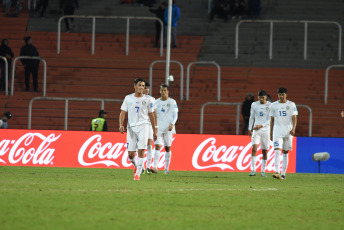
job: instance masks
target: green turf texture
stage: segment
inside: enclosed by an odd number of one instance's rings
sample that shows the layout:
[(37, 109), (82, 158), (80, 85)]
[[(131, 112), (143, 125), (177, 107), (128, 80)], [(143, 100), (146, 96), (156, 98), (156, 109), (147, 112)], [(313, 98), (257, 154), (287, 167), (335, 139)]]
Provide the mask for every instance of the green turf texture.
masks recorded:
[(0, 170), (0, 230), (47, 229), (71, 229), (75, 230), (102, 229), (149, 229), (153, 230), (168, 229), (285, 229), (329, 229), (333, 230), (344, 229), (344, 175), (322, 174), (287, 174), (287, 180), (283, 181), (272, 178), (272, 173), (266, 178), (261, 177), (259, 172), (256, 177), (249, 177), (247, 173), (171, 171), (168, 176), (161, 171), (156, 175), (142, 175), (140, 181), (133, 181), (133, 170), (113, 169), (92, 169), (24, 167), (14, 167), (2, 166)]

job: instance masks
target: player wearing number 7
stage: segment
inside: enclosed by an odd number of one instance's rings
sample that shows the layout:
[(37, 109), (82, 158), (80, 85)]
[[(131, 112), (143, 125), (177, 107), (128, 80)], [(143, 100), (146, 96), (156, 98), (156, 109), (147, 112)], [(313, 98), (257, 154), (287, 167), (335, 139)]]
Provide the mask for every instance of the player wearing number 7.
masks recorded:
[[(276, 173), (272, 176), (278, 179), (287, 179), (285, 177), (288, 164), (288, 151), (292, 150), (292, 142), (296, 127), (297, 123), (297, 118), (298, 112), (295, 103), (291, 101), (287, 100), (287, 89), (282, 87), (277, 90), (279, 100), (271, 104), (270, 117), (271, 117), (270, 126), (271, 131), (270, 133), (270, 137), (273, 142), (275, 153), (275, 169)], [(283, 151), (282, 164), (282, 173), (280, 176), (280, 157), (281, 151)]]
[[(134, 180), (140, 180), (140, 174), (141, 174), (144, 162), (144, 156), (147, 146), (149, 126), (151, 121), (152, 126), (156, 127), (156, 123), (154, 115), (154, 106), (151, 98), (143, 93), (145, 86), (145, 82), (143, 78), (135, 79), (134, 84), (135, 93), (126, 96), (122, 104), (121, 108), (121, 112), (119, 118), (119, 130), (123, 135), (125, 131), (124, 124), (126, 113), (128, 113), (127, 136), (127, 148), (129, 159), (135, 167), (134, 172)], [(154, 128), (153, 131), (153, 136), (155, 140), (157, 137), (157, 128)], [(135, 159), (136, 148), (138, 151), (138, 159), (136, 164)]]

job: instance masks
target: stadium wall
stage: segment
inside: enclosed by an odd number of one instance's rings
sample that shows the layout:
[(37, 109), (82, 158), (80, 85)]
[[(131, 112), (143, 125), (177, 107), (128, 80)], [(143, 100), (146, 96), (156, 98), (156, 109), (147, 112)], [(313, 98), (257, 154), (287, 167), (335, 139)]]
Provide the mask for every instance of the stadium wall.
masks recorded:
[[(126, 148), (126, 135), (113, 132), (64, 131), (30, 130), (1, 129), (0, 134), (0, 166), (25, 166), (103, 168), (134, 168), (128, 160)], [(224, 135), (175, 134), (172, 146), (172, 156), (170, 170), (192, 171), (251, 172), (251, 142), (249, 136)], [(344, 138), (294, 138), (293, 145), (294, 147), (289, 156), (288, 173), (303, 172), (317, 173), (317, 163), (312, 162), (312, 153), (322, 151), (331, 152), (331, 157), (329, 161), (321, 163), (321, 173), (344, 173), (344, 169), (340, 169), (339, 147), (344, 145)], [(274, 153), (272, 145), (268, 152), (267, 172), (274, 172)], [(162, 149), (158, 167), (164, 170), (164, 149)], [(261, 168), (261, 149), (258, 150), (257, 170)], [(322, 148), (316, 147), (316, 144), (321, 144)]]

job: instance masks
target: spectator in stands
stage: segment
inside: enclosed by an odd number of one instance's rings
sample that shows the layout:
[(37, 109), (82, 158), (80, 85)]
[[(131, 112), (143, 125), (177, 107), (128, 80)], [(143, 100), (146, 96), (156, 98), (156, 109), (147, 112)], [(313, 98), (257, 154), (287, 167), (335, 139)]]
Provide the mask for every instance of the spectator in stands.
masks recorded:
[(247, 14), (247, 10), (246, 1), (244, 0), (230, 0), (230, 13), (232, 17), (232, 19), (242, 19)]
[(261, 0), (247, 0), (248, 2), (248, 14), (250, 18), (255, 19), (259, 17), (260, 16), (261, 6)]
[[(172, 44), (172, 48), (177, 48), (177, 23), (180, 17), (180, 10), (178, 6), (176, 4), (176, 0), (172, 0), (172, 7), (171, 24)], [(164, 20), (166, 26), (168, 23), (168, 7), (165, 11), (164, 16)]]
[[(149, 8), (149, 11), (155, 14), (156, 17), (162, 20), (163, 23), (164, 21), (164, 14), (167, 6), (167, 2), (162, 2), (160, 6), (156, 9)], [(155, 39), (155, 43), (154, 47), (158, 47), (159, 43), (160, 36), (161, 30), (164, 30), (164, 27), (161, 27), (161, 25), (159, 21), (157, 21), (155, 22), (156, 34)]]
[(3, 112), (3, 117), (0, 121), (0, 129), (7, 129), (8, 127), (8, 120), (12, 118), (12, 114), (9, 112), (5, 112), (4, 114)]
[(229, 8), (229, 4), (228, 0), (216, 0), (213, 2), (213, 6), (209, 15), (209, 22), (212, 22), (214, 19), (215, 15), (218, 15), (220, 19), (221, 18), (225, 20), (223, 21), (227, 21), (228, 20)]
[(108, 131), (108, 128), (107, 121), (105, 120), (108, 113), (109, 112), (103, 111), (105, 110), (100, 110), (99, 112), (99, 116), (96, 118), (92, 119), (90, 129), (90, 131)]
[[(38, 73), (40, 60), (36, 59), (21, 59), (21, 61), (24, 67), (25, 71), (25, 81), (26, 91), (30, 91), (30, 74), (32, 74), (33, 80), (33, 87), (35, 92), (39, 91), (38, 90)], [(30, 36), (24, 38), (23, 43), (24, 41), (24, 44), (21, 49), (20, 54), (20, 56), (28, 56), (39, 57), (39, 54), (35, 46), (32, 45), (32, 40)]]
[(1, 43), (0, 50), (0, 56), (2, 56), (6, 58), (7, 59), (8, 67), (8, 74), (9, 75), (5, 76), (5, 63), (3, 59), (0, 59), (1, 73), (0, 90), (3, 91), (5, 90), (5, 83), (6, 77), (7, 77), (8, 80), (11, 72), (12, 60), (12, 59), (14, 56), (14, 55), (10, 47), (9, 46), (9, 42), (7, 39), (3, 39)]
[(154, 0), (140, 0), (138, 1), (141, 7), (142, 6), (152, 7), (156, 1)]
[[(75, 9), (78, 9), (79, 7), (79, 5), (78, 0), (63, 0), (59, 3), (61, 3), (60, 7), (63, 9), (63, 14), (66, 15), (74, 15)], [(70, 20), (72, 24), (72, 28), (73, 26), (74, 18), (65, 18), (64, 20), (65, 22), (66, 32), (70, 32), (70, 28), (69, 21)]]
[(251, 105), (254, 101), (254, 97), (252, 93), (247, 93), (245, 99), (245, 100), (242, 105), (242, 109), (243, 123), (242, 135), (246, 135), (246, 131), (248, 130), (248, 127), (250, 115)]
[[(22, 6), (23, 2), (22, 0), (21, 1), (17, 0), (4, 0), (5, 6), (6, 6), (5, 13), (5, 17), (17, 17), (19, 11)], [(12, 5), (15, 8), (12, 14), (10, 14), (10, 12)]]
[(39, 12), (42, 7), (42, 9), (40, 13), (40, 17), (46, 17), (46, 10), (48, 6), (49, 2), (49, 0), (40, 0), (38, 3), (38, 4), (35, 10), (37, 12)]

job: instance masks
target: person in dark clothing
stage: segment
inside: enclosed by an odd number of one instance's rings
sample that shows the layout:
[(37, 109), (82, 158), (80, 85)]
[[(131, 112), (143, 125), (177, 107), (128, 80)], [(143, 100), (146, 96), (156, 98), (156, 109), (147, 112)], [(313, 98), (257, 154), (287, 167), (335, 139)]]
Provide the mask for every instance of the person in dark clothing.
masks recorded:
[[(78, 0), (64, 0), (60, 1), (60, 6), (63, 10), (63, 14), (66, 15), (74, 15), (75, 9), (78, 9), (79, 7), (79, 5)], [(70, 32), (70, 28), (69, 21), (70, 20), (72, 24), (74, 21), (74, 19), (72, 18), (66, 18), (64, 19), (66, 30), (66, 32)]]
[[(36, 59), (21, 59), (21, 61), (24, 67), (25, 71), (25, 81), (26, 91), (30, 91), (30, 74), (32, 74), (33, 80), (33, 87), (35, 92), (39, 91), (38, 90), (38, 73), (40, 60)], [(39, 54), (35, 46), (32, 45), (32, 42), (31, 37), (25, 37), (23, 43), (24, 41), (24, 44), (21, 49), (20, 54), (20, 56), (30, 56), (39, 57)]]
[(46, 10), (48, 6), (49, 2), (49, 0), (40, 0), (37, 5), (36, 9), (34, 10), (37, 12), (42, 8), (40, 15), (40, 17), (46, 17)]
[(225, 20), (223, 21), (227, 21), (228, 19), (229, 9), (229, 5), (228, 0), (215, 0), (213, 6), (209, 15), (209, 20), (211, 23), (214, 19), (215, 15), (218, 15), (220, 19), (221, 18)]
[(7, 129), (8, 127), (8, 120), (12, 118), (12, 114), (9, 112), (5, 112), (4, 114), (3, 112), (3, 117), (0, 121), (0, 129)]
[[(164, 14), (167, 7), (167, 2), (162, 2), (160, 6), (156, 9), (151, 9), (150, 7), (149, 11), (155, 14), (156, 17), (162, 20), (163, 23), (164, 21)], [(156, 21), (155, 25), (156, 29), (155, 43), (154, 47), (158, 47), (161, 31), (162, 30), (164, 29), (164, 25), (162, 28), (160, 22)]]
[(245, 100), (242, 105), (242, 110), (243, 122), (244, 122), (242, 131), (242, 135), (246, 135), (246, 131), (248, 130), (248, 127), (250, 115), (251, 105), (254, 101), (254, 97), (252, 93), (247, 93)]
[(105, 120), (108, 113), (109, 112), (103, 111), (105, 110), (100, 110), (99, 112), (99, 116), (96, 118), (92, 119), (90, 129), (90, 131), (108, 131), (108, 128), (107, 121)]
[(260, 15), (261, 9), (261, 0), (248, 0), (248, 12), (249, 16), (253, 19), (257, 19)]
[(0, 90), (3, 91), (5, 90), (5, 83), (6, 77), (7, 77), (8, 80), (11, 72), (12, 60), (12, 59), (14, 56), (14, 55), (10, 47), (9, 46), (9, 42), (7, 39), (3, 39), (1, 43), (0, 50), (0, 56), (2, 56), (6, 58), (7, 59), (8, 67), (8, 74), (9, 75), (5, 76), (5, 63), (3, 59), (0, 59), (1, 73)]
[(247, 12), (246, 11), (246, 1), (244, 0), (230, 0), (230, 13), (232, 17), (232, 19), (241, 19), (245, 16)]

